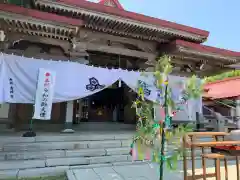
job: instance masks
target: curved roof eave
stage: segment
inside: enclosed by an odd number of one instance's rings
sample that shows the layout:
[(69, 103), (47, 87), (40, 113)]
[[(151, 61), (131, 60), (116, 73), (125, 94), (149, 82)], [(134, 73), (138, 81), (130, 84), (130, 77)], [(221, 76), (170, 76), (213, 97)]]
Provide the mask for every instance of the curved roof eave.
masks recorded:
[(200, 29), (184, 25), (175, 23), (168, 21), (148, 16), (145, 15), (132, 12), (121, 9), (105, 6), (105, 5), (87, 1), (83, 0), (75, 1), (77, 0), (55, 0), (55, 2), (57, 2), (62, 3), (67, 5), (71, 5), (83, 8), (100, 12), (104, 13), (118, 16), (138, 21), (155, 25), (157, 25), (178, 30), (183, 31), (197, 35), (201, 36), (206, 39), (208, 38), (209, 34), (209, 32), (205, 30)]
[[(240, 77), (232, 77), (234, 78), (229, 78), (222, 80), (217, 81), (209, 83), (207, 83), (204, 87), (204, 88), (206, 91), (206, 93), (204, 95), (205, 97), (213, 99), (222, 99), (226, 98), (239, 97), (240, 95)], [(230, 87), (235, 87), (233, 88), (228, 88)]]
[(240, 52), (233, 51), (225, 49), (209, 46), (201, 44), (198, 44), (194, 43), (181, 40), (178, 40), (174, 41), (170, 44), (178, 45), (183, 47), (190, 48), (196, 50), (200, 52), (205, 52), (217, 54), (225, 56), (234, 57), (239, 57), (240, 59)]
[(54, 14), (46, 12), (38, 11), (39, 10), (30, 9), (14, 5), (10, 4), (0, 3), (0, 10), (6, 12), (18, 14), (23, 15), (27, 17), (27, 16), (41, 20), (56, 22), (70, 25), (75, 26), (81, 26), (84, 24), (82, 20), (70, 18)]

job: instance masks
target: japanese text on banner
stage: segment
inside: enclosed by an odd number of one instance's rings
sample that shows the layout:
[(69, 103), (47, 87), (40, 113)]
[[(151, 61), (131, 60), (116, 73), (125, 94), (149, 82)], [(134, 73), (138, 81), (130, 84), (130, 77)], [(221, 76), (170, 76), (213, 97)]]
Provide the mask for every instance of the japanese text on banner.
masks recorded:
[(35, 107), (34, 114), (33, 118), (35, 119), (50, 120), (51, 118), (52, 100), (53, 102), (54, 89), (56, 73), (55, 72), (44, 69), (39, 69), (38, 83), (37, 86), (35, 102)]

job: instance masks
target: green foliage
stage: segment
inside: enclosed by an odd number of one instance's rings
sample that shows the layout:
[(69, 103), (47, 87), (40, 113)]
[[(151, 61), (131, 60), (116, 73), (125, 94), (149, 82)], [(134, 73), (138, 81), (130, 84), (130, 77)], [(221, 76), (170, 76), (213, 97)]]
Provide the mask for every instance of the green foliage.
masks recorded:
[[(138, 91), (138, 98), (134, 101), (133, 106), (136, 110), (136, 115), (138, 116), (137, 127), (137, 132), (134, 138), (134, 143), (141, 145), (143, 151), (150, 148), (153, 153), (153, 161), (161, 163), (161, 161), (165, 161), (168, 167), (173, 170), (177, 168), (177, 162), (182, 155), (183, 151), (181, 141), (183, 136), (188, 132), (192, 131), (192, 126), (189, 125), (185, 126), (180, 126), (177, 128), (170, 131), (167, 129), (165, 129), (159, 119), (153, 119), (153, 108), (155, 103), (153, 102), (146, 101), (144, 97), (144, 92), (141, 86), (139, 86)], [(168, 76), (172, 71), (171, 59), (167, 56), (162, 56), (159, 60), (156, 65), (154, 74), (156, 82), (156, 87), (165, 93), (162, 94), (165, 102), (163, 106), (165, 109), (166, 114), (165, 121), (171, 119), (168, 113), (168, 108), (175, 109), (177, 105), (175, 103), (171, 97), (171, 89), (168, 85)], [(194, 76), (188, 80), (186, 84), (186, 98), (199, 98), (203, 90), (203, 83), (200, 83), (196, 76)], [(163, 130), (165, 133), (165, 140), (164, 144), (166, 144), (171, 148), (167, 151), (171, 153), (161, 156), (161, 148), (162, 138), (161, 136)]]
[(201, 80), (197, 78), (198, 77), (194, 75), (190, 78), (189, 78), (186, 84), (186, 95), (188, 99), (195, 99), (200, 98), (204, 90), (203, 86), (204, 84)]
[(205, 80), (206, 83), (214, 82), (220, 80), (226, 79), (227, 78), (236, 77), (240, 77), (240, 70), (234, 70), (232, 71), (226, 72), (213, 76), (206, 77)]
[(219, 100), (219, 102), (221, 102), (223, 104), (229, 105), (235, 107), (236, 107), (236, 101), (229, 99), (225, 99), (223, 100)]

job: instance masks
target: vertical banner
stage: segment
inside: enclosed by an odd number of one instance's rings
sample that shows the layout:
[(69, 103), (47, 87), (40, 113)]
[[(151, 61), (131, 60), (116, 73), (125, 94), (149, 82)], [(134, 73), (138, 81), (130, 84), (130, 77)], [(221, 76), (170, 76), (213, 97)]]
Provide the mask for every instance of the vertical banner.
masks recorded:
[(33, 119), (50, 120), (51, 118), (52, 103), (54, 94), (54, 89), (55, 83), (56, 73), (52, 71), (40, 68), (39, 70), (37, 87), (35, 101), (34, 114)]

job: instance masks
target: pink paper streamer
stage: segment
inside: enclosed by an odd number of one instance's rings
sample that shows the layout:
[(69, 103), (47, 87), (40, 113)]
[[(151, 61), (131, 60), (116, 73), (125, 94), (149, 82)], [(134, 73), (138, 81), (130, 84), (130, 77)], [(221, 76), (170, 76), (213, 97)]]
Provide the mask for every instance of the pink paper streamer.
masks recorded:
[(151, 158), (151, 152), (150, 148), (147, 148), (145, 159), (148, 160), (152, 159)]
[(137, 159), (137, 151), (135, 145), (134, 145), (132, 149), (132, 161), (138, 160)]
[(160, 112), (163, 119), (165, 118), (165, 113), (164, 108), (160, 108)]

